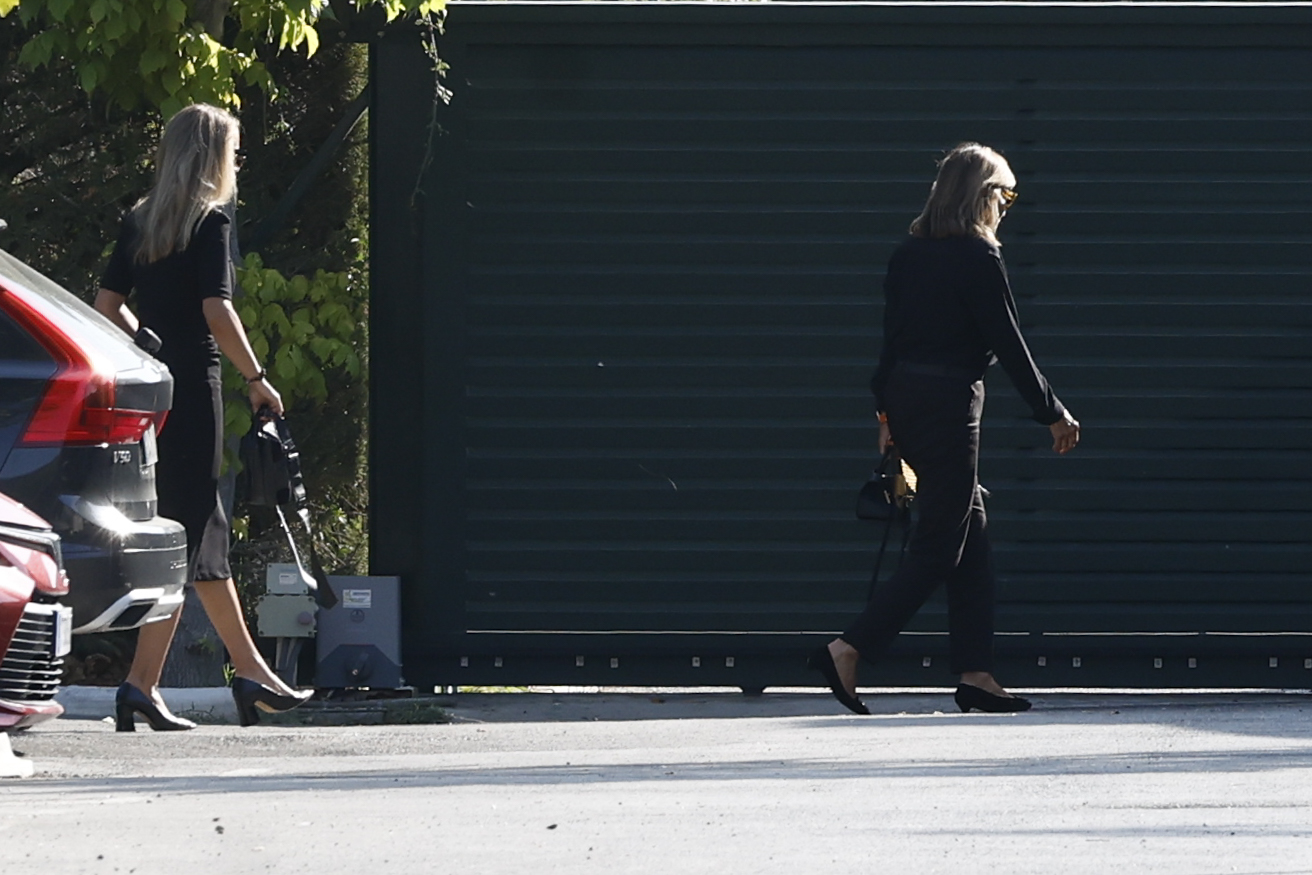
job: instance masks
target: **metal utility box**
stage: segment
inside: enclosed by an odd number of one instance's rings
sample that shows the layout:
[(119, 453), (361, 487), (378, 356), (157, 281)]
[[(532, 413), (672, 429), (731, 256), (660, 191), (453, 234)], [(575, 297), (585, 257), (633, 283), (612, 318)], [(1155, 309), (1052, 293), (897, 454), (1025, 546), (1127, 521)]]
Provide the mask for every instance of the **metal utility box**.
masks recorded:
[(330, 609), (321, 608), (318, 615), (317, 662), (316, 686), (331, 688), (355, 688), (394, 689), (402, 686), (400, 640), (400, 579), (396, 577), (371, 577), (333, 576), (328, 579), (340, 602)]
[(256, 607), (258, 632), (262, 637), (279, 638), (310, 638), (316, 635), (315, 617), (318, 606), (304, 578), (304, 572), (295, 563), (275, 563), (268, 566), (266, 573), (266, 594), (258, 599)]

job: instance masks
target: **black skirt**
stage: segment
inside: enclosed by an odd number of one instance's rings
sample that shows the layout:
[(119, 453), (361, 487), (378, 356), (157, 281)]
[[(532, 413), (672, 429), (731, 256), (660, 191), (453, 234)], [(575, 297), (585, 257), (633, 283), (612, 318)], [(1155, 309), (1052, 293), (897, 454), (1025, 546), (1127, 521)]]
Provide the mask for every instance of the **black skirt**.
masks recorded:
[(223, 580), (232, 577), (228, 559), (230, 526), (218, 493), (218, 478), (222, 461), (223, 415), (221, 382), (217, 366), (208, 370), (203, 377), (188, 379), (175, 375), (173, 407), (158, 438), (157, 490), (160, 515), (183, 523), (187, 533), (189, 566), (187, 580)]

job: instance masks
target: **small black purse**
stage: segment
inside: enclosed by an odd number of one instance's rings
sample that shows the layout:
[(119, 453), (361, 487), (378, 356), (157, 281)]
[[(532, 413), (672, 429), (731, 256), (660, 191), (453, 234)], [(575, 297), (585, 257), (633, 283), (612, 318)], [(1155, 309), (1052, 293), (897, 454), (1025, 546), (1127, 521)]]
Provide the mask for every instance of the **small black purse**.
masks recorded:
[(239, 450), (242, 468), (237, 477), (237, 493), (247, 505), (273, 508), (288, 507), (296, 513), (308, 506), (299, 459), (299, 453), (284, 419), (264, 408), (254, 417), (250, 431), (241, 439)]
[(859, 490), (856, 508), (857, 519), (884, 522), (884, 529), (866, 601), (872, 598), (878, 581), (890, 535), (895, 523), (900, 523), (904, 529), (900, 556), (905, 554), (909, 542), (911, 526), (911, 507), (915, 493), (915, 474), (909, 467), (904, 465), (895, 448), (890, 444), (870, 478)]
[(856, 517), (862, 520), (887, 521), (893, 518), (906, 504), (907, 492), (902, 474), (900, 457), (891, 449), (882, 456), (878, 466), (869, 479), (860, 489), (856, 505)]
[[(309, 505), (301, 469), (299, 452), (284, 419), (265, 407), (255, 413), (250, 431), (240, 440), (239, 455), (243, 466), (237, 477), (237, 494), (247, 505), (272, 507), (276, 513), (291, 550), (293, 560), (300, 570), (304, 581), (321, 607), (332, 608), (338, 601), (318, 558), (310, 522)], [(307, 574), (283, 509), (288, 508), (300, 518), (308, 539), (312, 573)]]

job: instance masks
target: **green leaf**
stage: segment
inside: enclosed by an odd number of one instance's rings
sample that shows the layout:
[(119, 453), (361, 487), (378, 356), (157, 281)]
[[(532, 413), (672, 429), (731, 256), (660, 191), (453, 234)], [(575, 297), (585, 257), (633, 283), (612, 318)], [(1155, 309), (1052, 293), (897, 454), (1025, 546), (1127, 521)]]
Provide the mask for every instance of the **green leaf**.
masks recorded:
[(89, 94), (93, 92), (98, 81), (98, 72), (95, 65), (91, 64), (85, 64), (79, 72), (80, 83), (83, 89)]
[(307, 57), (313, 57), (319, 46), (319, 35), (313, 26), (306, 26), (303, 32), (307, 53)]
[(44, 65), (49, 62), (54, 46), (54, 36), (50, 31), (38, 35), (25, 44), (20, 52), (19, 61), (30, 67), (36, 67)]
[(328, 362), (333, 360), (337, 352), (338, 344), (327, 338), (316, 336), (310, 339), (308, 344), (311, 351), (319, 361)]
[(271, 270), (267, 270), (264, 274), (265, 279), (262, 299), (266, 301), (271, 301), (280, 300), (285, 296), (287, 283), (285, 279), (277, 271)]
[(183, 81), (181, 72), (178, 68), (170, 66), (166, 66), (160, 74), (159, 81), (170, 96), (175, 96), (183, 89)]
[(289, 382), (293, 381), (296, 376), (297, 367), (290, 357), (290, 350), (287, 348), (280, 348), (274, 357), (274, 364), (273, 371), (280, 378)]
[(169, 61), (169, 57), (164, 50), (158, 47), (152, 46), (142, 52), (141, 59), (138, 66), (140, 71), (143, 75), (149, 75), (164, 68)]
[(77, 0), (47, 0), (47, 9), (51, 17), (58, 23), (64, 23), (74, 5)]
[(115, 15), (109, 16), (103, 27), (103, 32), (107, 40), (114, 42), (119, 41), (130, 29), (126, 15)]
[(247, 405), (226, 405), (225, 410), (231, 410), (235, 411), (226, 424), (225, 431), (230, 434), (243, 435), (249, 431), (252, 421), (252, 417)]

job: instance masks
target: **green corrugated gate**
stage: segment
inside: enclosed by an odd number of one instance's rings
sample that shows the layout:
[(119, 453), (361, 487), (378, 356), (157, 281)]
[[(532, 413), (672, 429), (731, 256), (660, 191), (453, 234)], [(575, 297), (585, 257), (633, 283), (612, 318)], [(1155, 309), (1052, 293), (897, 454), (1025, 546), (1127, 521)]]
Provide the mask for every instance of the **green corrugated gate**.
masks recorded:
[[(876, 357), (882, 265), (926, 195), (936, 154), (965, 138), (1002, 148), (1018, 173), (1022, 198), (1003, 226), (1004, 245), (1027, 334), (1044, 369), (1086, 430), (1078, 453), (1056, 459), (1001, 373), (991, 375), (982, 478), (988, 487), (1000, 585), (1001, 675), (1010, 685), (1312, 686), (1312, 465), (1309, 405), (1312, 400), (1312, 8), (1162, 6), (453, 3), (441, 48), (454, 98), (433, 116), (431, 65), (411, 29), (388, 35), (374, 49), (372, 570), (405, 578), (405, 664), (413, 684), (630, 683), (764, 685), (810, 682), (799, 656), (861, 608), (877, 530), (852, 518), (854, 492), (870, 468), (874, 436), (867, 384)], [(943, 603), (930, 603), (871, 682), (946, 683)]]

